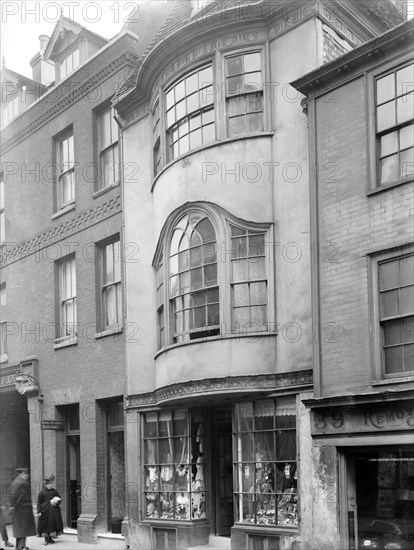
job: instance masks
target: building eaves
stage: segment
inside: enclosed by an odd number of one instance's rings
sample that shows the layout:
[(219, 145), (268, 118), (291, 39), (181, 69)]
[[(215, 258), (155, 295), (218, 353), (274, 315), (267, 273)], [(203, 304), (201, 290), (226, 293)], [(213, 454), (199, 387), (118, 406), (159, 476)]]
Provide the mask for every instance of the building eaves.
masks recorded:
[(319, 90), (326, 86), (338, 76), (338, 74), (348, 73), (367, 62), (367, 57), (378, 57), (382, 55), (383, 51), (405, 42), (412, 44), (414, 33), (414, 20), (409, 20), (386, 32), (379, 36), (375, 37), (362, 45), (326, 64), (310, 72), (290, 83), (296, 89), (306, 96), (313, 90)]

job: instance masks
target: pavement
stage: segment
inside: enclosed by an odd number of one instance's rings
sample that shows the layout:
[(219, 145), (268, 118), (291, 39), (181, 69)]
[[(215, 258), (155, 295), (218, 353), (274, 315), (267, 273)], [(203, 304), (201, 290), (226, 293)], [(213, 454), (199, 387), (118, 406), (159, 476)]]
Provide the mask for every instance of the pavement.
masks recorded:
[[(44, 545), (44, 538), (35, 536), (26, 538), (26, 546), (31, 550), (56, 550), (113, 550), (115, 547), (112, 540), (107, 543), (102, 539), (98, 544), (87, 544), (78, 542), (77, 535), (64, 533), (55, 539), (55, 544)], [(12, 534), (12, 526), (7, 526), (9, 541), (14, 547), (15, 539)], [(121, 541), (115, 541), (118, 543), (116, 547), (121, 548), (125, 546)], [(3, 549), (5, 545), (1, 544), (0, 548)]]

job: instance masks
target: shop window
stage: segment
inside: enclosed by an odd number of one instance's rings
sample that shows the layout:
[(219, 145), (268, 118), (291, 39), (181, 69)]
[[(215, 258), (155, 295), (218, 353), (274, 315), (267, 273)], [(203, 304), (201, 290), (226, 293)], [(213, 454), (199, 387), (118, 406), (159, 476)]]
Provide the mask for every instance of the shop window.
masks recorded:
[(236, 415), (234, 439), (236, 495), (236, 522), (266, 526), (298, 527), (296, 427), (296, 418), (294, 401), (286, 398), (276, 400), (270, 399), (244, 403), (236, 405)]
[(414, 63), (399, 67), (377, 77), (375, 82), (376, 100), (375, 112), (376, 116), (377, 155), (378, 163), (378, 185), (383, 186), (412, 178), (414, 174), (413, 168), (414, 164), (414, 125), (413, 121), (414, 105), (414, 93), (413, 89), (414, 75)]
[(119, 158), (118, 135), (118, 127), (113, 116), (115, 111), (109, 107), (98, 114), (99, 142), (99, 155), (100, 169), (99, 174), (100, 188), (118, 184), (120, 180), (120, 167)]
[(215, 122), (213, 80), (213, 69), (211, 65), (199, 69), (186, 76), (171, 87), (165, 94), (168, 153), (168, 162), (190, 150), (215, 140)]
[(75, 202), (75, 173), (74, 150), (74, 137), (72, 131), (57, 141), (57, 164), (58, 168), (57, 189), (57, 201), (58, 209), (61, 209)]
[(59, 277), (59, 295), (60, 299), (59, 303), (60, 315), (60, 339), (74, 339), (77, 334), (77, 314), (76, 291), (76, 270), (75, 257), (73, 256), (63, 260), (58, 263)]
[(158, 328), (158, 344), (160, 348), (170, 344), (181, 343), (220, 335), (224, 324), (226, 335), (257, 332), (271, 332), (272, 322), (268, 306), (270, 287), (268, 263), (271, 259), (271, 247), (267, 245), (269, 241), (269, 227), (262, 224), (235, 224), (221, 218), (219, 213), (194, 209), (184, 214), (159, 243), (155, 263)]
[(263, 88), (261, 62), (261, 52), (249, 52), (231, 56), (226, 59), (226, 99), (227, 121), (227, 132), (229, 137), (245, 134), (250, 132), (263, 131), (264, 126), (263, 111)]
[(101, 326), (103, 330), (121, 326), (122, 324), (122, 300), (120, 242), (118, 238), (117, 240), (100, 246), (102, 254), (102, 273), (101, 277), (102, 283), (101, 308)]
[(144, 517), (152, 519), (187, 520), (205, 519), (206, 515), (204, 419), (200, 411), (177, 410), (179, 411), (150, 412), (143, 415), (145, 487), (145, 500)]
[(408, 373), (412, 373), (414, 362), (414, 253), (378, 263), (379, 312), (379, 318), (381, 330), (382, 356), (384, 376), (401, 376)]

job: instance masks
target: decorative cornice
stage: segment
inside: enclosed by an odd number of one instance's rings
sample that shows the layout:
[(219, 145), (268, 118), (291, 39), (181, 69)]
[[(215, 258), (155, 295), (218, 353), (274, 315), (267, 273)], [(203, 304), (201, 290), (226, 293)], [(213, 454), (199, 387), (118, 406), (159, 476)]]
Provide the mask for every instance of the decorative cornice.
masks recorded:
[(14, 243), (4, 243), (3, 247), (3, 251), (0, 257), (0, 264), (2, 267), (14, 261), (20, 261), (25, 257), (35, 253), (46, 247), (51, 245), (93, 225), (108, 217), (121, 212), (121, 196), (117, 195), (107, 201), (85, 211), (75, 217), (47, 230), (47, 231), (17, 245)]
[(240, 393), (253, 393), (266, 391), (270, 393), (278, 390), (289, 389), (308, 388), (312, 386), (313, 382), (312, 370), (306, 370), (279, 374), (257, 375), (207, 379), (174, 384), (160, 388), (153, 392), (129, 396), (125, 403), (125, 407), (129, 409), (161, 405), (181, 399), (215, 395), (226, 395), (233, 394), (236, 396)]
[[(69, 80), (54, 88), (39, 98), (37, 103), (33, 104), (32, 110), (41, 102), (50, 103), (51, 107), (21, 130), (2, 143), (2, 153), (4, 153), (26, 138), (71, 105), (83, 98), (124, 65), (129, 65), (133, 66), (138, 61), (138, 57), (130, 52), (124, 52), (121, 56), (109, 63), (83, 83), (75, 82)], [(30, 109), (25, 114), (30, 113)]]

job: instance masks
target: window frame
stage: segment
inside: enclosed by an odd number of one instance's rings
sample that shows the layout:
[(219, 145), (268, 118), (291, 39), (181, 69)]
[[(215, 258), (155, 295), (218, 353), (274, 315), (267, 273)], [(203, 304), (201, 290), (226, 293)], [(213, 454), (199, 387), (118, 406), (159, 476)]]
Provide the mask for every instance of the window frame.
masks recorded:
[[(154, 293), (159, 286), (157, 280), (157, 270), (163, 257), (163, 267), (161, 272), (163, 276), (161, 300), (157, 301), (156, 308), (157, 322), (157, 349), (156, 354), (175, 346), (185, 345), (218, 339), (267, 336), (276, 334), (275, 313), (274, 258), (274, 225), (270, 223), (253, 223), (237, 218), (220, 208), (198, 203), (178, 209), (164, 227), (159, 239), (153, 263), (154, 273)], [(219, 334), (210, 336), (204, 336), (181, 342), (173, 342), (173, 314), (169, 289), (169, 254), (173, 232), (178, 222), (188, 213), (194, 211), (208, 217), (213, 225), (216, 234), (217, 252), (217, 286), (219, 290), (219, 307), (220, 329)], [(232, 293), (230, 235), (231, 225), (243, 228), (247, 231), (253, 231), (265, 234), (265, 276), (267, 285), (266, 296), (266, 314), (267, 318), (265, 330), (258, 330), (256, 326), (247, 331), (233, 330), (232, 319)], [(158, 316), (161, 308), (163, 312), (165, 338), (161, 348), (160, 330)]]
[[(300, 455), (298, 421), (299, 417), (295, 395), (281, 395), (277, 397), (266, 397), (235, 403), (232, 435), (234, 484), (234, 525), (261, 527), (273, 530), (287, 529), (298, 530), (300, 522)], [(277, 472), (278, 464), (284, 465), (284, 474), (286, 479), (292, 479), (292, 485), (296, 485), (296, 492), (291, 491), (286, 494), (296, 495), (296, 513), (297, 525), (278, 523), (277, 511), (278, 507), (275, 506), (275, 523), (266, 523), (257, 522), (257, 504), (260, 498), (255, 498), (261, 494), (268, 498), (273, 494), (275, 499), (279, 496), (285, 495), (286, 488), (277, 490), (275, 476), (273, 477), (274, 489), (271, 488), (270, 470), (264, 475), (267, 466), (274, 466), (273, 475)], [(278, 435), (280, 438), (281, 432), (293, 432), (293, 439), (295, 448), (294, 459), (278, 457)], [(273, 406), (273, 427), (256, 426), (257, 419), (265, 415), (255, 415), (256, 408), (271, 401)], [(255, 495), (250, 502), (254, 517), (254, 521), (243, 521), (243, 496)], [(272, 434), (273, 452), (267, 459), (265, 452), (260, 446), (260, 441), (265, 442), (266, 438), (263, 434)], [(252, 416), (244, 416), (252, 420), (250, 429), (243, 429), (242, 412), (248, 410), (248, 404), (252, 407)], [(277, 425), (277, 417), (289, 416), (294, 417), (294, 426), (281, 427)], [(252, 442), (259, 444), (254, 447), (250, 459), (246, 455), (246, 450)], [(251, 479), (250, 486), (253, 491), (246, 490), (246, 465), (248, 474)], [(283, 404), (285, 405), (287, 414), (277, 414), (278, 409), (283, 411)], [(260, 490), (258, 485), (262, 483), (262, 488), (267, 490)], [(295, 468), (295, 475), (292, 470), (292, 464)], [(249, 434), (249, 438), (243, 437)]]
[[(57, 343), (65, 342), (76, 343), (77, 341), (78, 318), (77, 311), (77, 281), (76, 258), (74, 253), (57, 260), (58, 294), (58, 314), (57, 318), (59, 319), (58, 328), (58, 334), (56, 340)], [(64, 283), (63, 279), (64, 275), (63, 270), (64, 270), (63, 265), (72, 264), (71, 279), (71, 297), (64, 297), (63, 294)], [(65, 327), (69, 324), (66, 315), (66, 305), (71, 301), (73, 305), (73, 315), (74, 319), (73, 326), (73, 334), (68, 333)]]
[[(76, 165), (75, 156), (75, 142), (73, 128), (72, 126), (61, 133), (61, 134), (54, 139), (55, 143), (56, 172), (56, 212), (59, 212), (74, 204), (75, 204), (76, 192), (76, 178), (75, 169)], [(68, 163), (64, 163), (63, 145), (67, 140), (72, 140), (73, 162), (74, 163), (70, 164), (70, 158)], [(64, 202), (64, 178), (70, 178), (71, 198)], [(69, 164), (66, 169), (65, 164)], [(70, 147), (68, 143), (68, 151)]]
[(387, 190), (414, 180), (414, 171), (410, 174), (404, 177), (383, 185), (380, 182), (380, 151), (378, 134), (392, 132), (391, 128), (397, 129), (409, 125), (411, 119), (401, 124), (397, 124), (383, 132), (377, 132), (376, 99), (376, 83), (378, 79), (400, 69), (413, 62), (411, 54), (407, 54), (386, 64), (374, 68), (366, 73), (366, 79), (367, 83), (366, 90), (367, 118), (368, 134), (368, 182), (367, 195), (373, 194)]
[[(371, 289), (370, 296), (370, 307), (371, 313), (370, 318), (371, 348), (371, 375), (373, 384), (379, 383), (381, 384), (394, 383), (408, 379), (412, 380), (414, 376), (414, 371), (386, 374), (383, 352), (383, 344), (380, 310), (379, 271), (379, 264), (387, 261), (396, 260), (410, 255), (414, 253), (414, 243), (398, 246), (391, 249), (374, 252), (368, 256), (369, 270), (369, 284)], [(411, 316), (408, 313), (407, 317)]]
[[(97, 308), (99, 332), (118, 330), (123, 327), (123, 289), (122, 282), (123, 278), (122, 261), (122, 252), (120, 234), (115, 235), (98, 243), (97, 244), (99, 261), (96, 263), (99, 271), (98, 276), (98, 293), (97, 300), (98, 308)], [(114, 245), (119, 242), (118, 258), (119, 266), (119, 280), (115, 280), (109, 283), (105, 283), (105, 277), (106, 253), (107, 247)], [(118, 323), (110, 325), (106, 323), (107, 315), (105, 295), (105, 290), (111, 287), (115, 287), (117, 304), (117, 311)], [(115, 268), (114, 273), (115, 276)]]
[[(119, 128), (113, 116), (114, 110), (110, 103), (106, 103), (105, 105), (95, 112), (96, 120), (96, 155), (98, 162), (98, 176), (96, 179), (95, 192), (118, 186), (121, 180), (121, 174), (119, 140)], [(107, 183), (104, 181), (106, 180), (103, 160), (104, 155), (111, 152), (115, 160), (113, 172), (114, 176), (117, 174), (117, 181), (115, 176), (114, 181)], [(102, 142), (102, 132), (103, 116), (107, 115), (109, 111), (110, 128), (111, 138), (113, 138), (112, 133), (116, 126), (116, 140), (111, 140), (109, 144), (105, 145)], [(117, 150), (117, 155), (112, 151)]]
[(3, 170), (0, 173), (0, 246), (2, 246), (6, 239), (5, 234), (6, 223), (5, 222), (5, 181), (3, 175)]
[[(63, 80), (73, 73), (79, 68), (81, 64), (81, 60), (80, 43), (76, 42), (69, 51), (65, 51), (59, 58), (57, 62), (59, 69), (59, 81)], [(65, 74), (63, 75), (62, 68), (69, 58), (72, 58), (72, 70), (68, 72), (65, 69)], [(78, 53), (77, 65), (73, 67), (73, 57), (76, 52)]]
[[(269, 54), (269, 46), (262, 41), (252, 45), (247, 45), (236, 49), (230, 48), (210, 54), (191, 66), (179, 71), (163, 85), (157, 87), (154, 91), (153, 99), (150, 110), (151, 126), (155, 128), (154, 111), (158, 100), (160, 113), (160, 137), (159, 141), (160, 155), (159, 167), (157, 171), (154, 170), (155, 160), (154, 155), (155, 143), (153, 139), (153, 179), (157, 178), (164, 168), (187, 155), (220, 142), (266, 134), (271, 130), (271, 113), (267, 104), (269, 93), (266, 84), (266, 75), (270, 75)], [(195, 72), (210, 65), (213, 72), (213, 89), (214, 97), (213, 102), (215, 139), (188, 150), (180, 155), (170, 159), (168, 155), (169, 146), (167, 133), (168, 129), (167, 123), (166, 94), (177, 84)], [(225, 86), (226, 58), (255, 52), (260, 53), (261, 59), (263, 110), (263, 129), (258, 131), (252, 131), (234, 136), (229, 135), (227, 129), (227, 115)]]
[(0, 283), (0, 309), (1, 307), (0, 316), (0, 363), (4, 363), (8, 361), (7, 333), (6, 329), (7, 327), (7, 320), (3, 318), (4, 313), (4, 309), (7, 304), (6, 283)]

